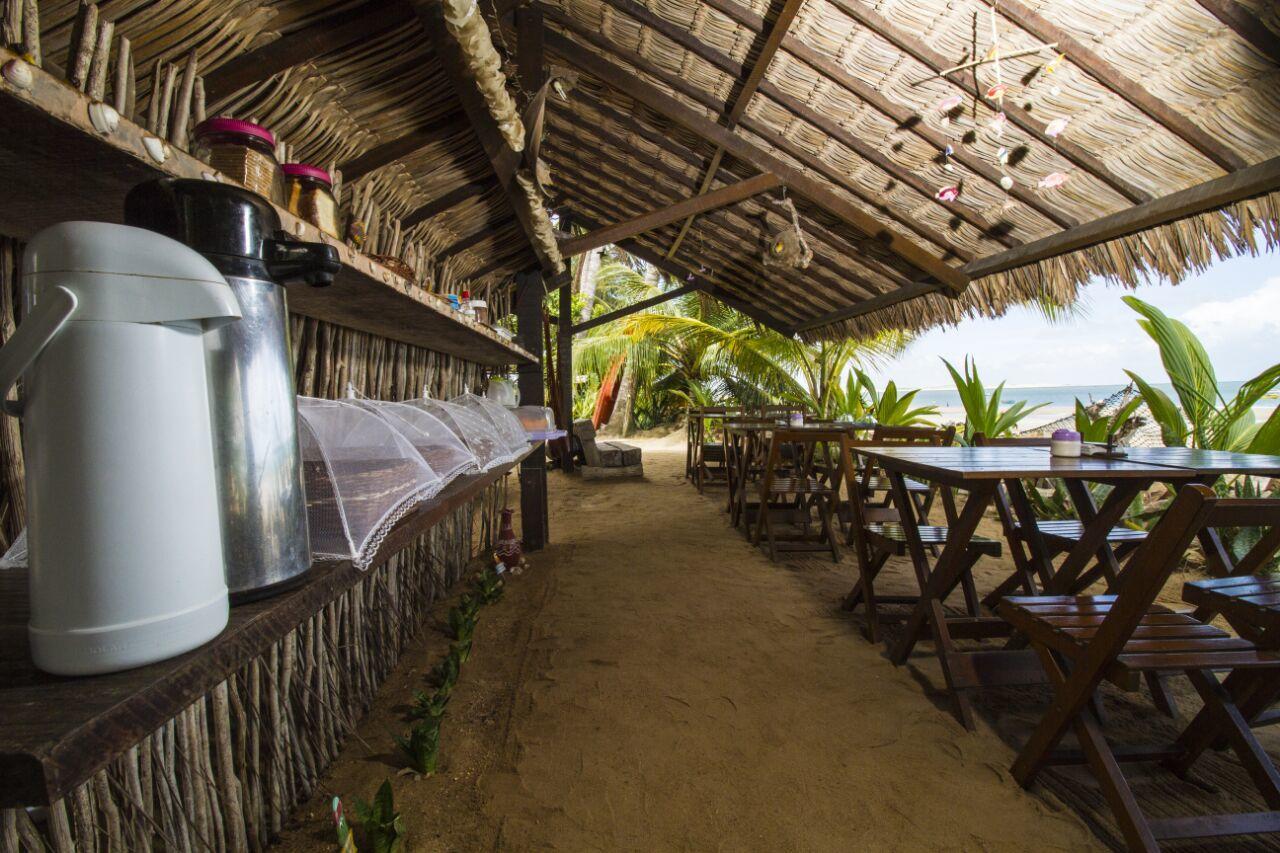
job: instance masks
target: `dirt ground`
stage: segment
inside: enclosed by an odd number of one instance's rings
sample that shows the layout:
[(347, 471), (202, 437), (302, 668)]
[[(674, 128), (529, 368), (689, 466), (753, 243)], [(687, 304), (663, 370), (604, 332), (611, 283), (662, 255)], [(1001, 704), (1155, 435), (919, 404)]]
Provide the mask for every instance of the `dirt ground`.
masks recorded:
[[(995, 690), (978, 703), (979, 731), (969, 734), (948, 714), (940, 672), (926, 642), (907, 666), (895, 667), (859, 634), (860, 621), (837, 607), (855, 577), (852, 559), (803, 558), (775, 564), (727, 526), (721, 491), (700, 496), (683, 478), (683, 435), (645, 442), (645, 480), (590, 482), (551, 474), (551, 546), (531, 556), (531, 569), (510, 581), (503, 601), (485, 609), (442, 731), (441, 772), (427, 779), (399, 775), (391, 735), (404, 729), (408, 702), (448, 643), (437, 625), (410, 649), (312, 800), (299, 809), (279, 849), (296, 851), (332, 848), (329, 797), (368, 797), (389, 776), (408, 830), (407, 850), (797, 850), (1077, 850), (1115, 848), (1119, 843), (1096, 786), (1086, 772), (1054, 769), (1029, 792), (1018, 787), (1008, 772), (1019, 745), (1048, 703), (1047, 689)], [(1231, 762), (1212, 755), (1193, 784), (1154, 771), (1134, 784), (1154, 814), (1189, 814), (1234, 805), (1248, 784)], [(1154, 722), (1147, 698), (1108, 695), (1107, 723), (1156, 737), (1176, 732), (1171, 723)], [(990, 561), (978, 574), (980, 590), (1008, 572), (1007, 563)], [(1274, 850), (1249, 839), (1215, 850)], [(882, 576), (907, 585), (908, 570), (891, 565)], [(1174, 690), (1188, 713), (1194, 710), (1189, 687)]]

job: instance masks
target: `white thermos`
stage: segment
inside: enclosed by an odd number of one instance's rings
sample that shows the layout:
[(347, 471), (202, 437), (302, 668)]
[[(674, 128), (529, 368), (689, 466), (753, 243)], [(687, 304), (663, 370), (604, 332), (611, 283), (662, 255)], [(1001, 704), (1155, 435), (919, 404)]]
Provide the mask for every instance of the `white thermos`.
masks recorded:
[(42, 230), (26, 246), (22, 276), (34, 306), (0, 354), (0, 399), (22, 376), (22, 397), (3, 407), (24, 420), (30, 584), (29, 636), (34, 664), (51, 673), (76, 676), (122, 670), (174, 656), (207, 642), (226, 626), (228, 610), (203, 343), (204, 331), (241, 315), (225, 279), (198, 253), (171, 239), (141, 229), (93, 222), (67, 222)]

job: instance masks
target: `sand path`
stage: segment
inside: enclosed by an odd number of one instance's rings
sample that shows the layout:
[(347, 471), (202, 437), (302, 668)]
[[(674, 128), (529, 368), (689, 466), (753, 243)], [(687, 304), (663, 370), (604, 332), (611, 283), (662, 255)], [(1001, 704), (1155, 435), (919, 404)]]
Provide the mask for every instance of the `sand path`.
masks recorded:
[(1012, 751), (987, 729), (971, 735), (926, 698), (909, 668), (897, 669), (856, 633), (855, 625), (799, 571), (773, 563), (729, 528), (714, 499), (698, 495), (683, 479), (683, 451), (648, 446), (644, 482), (593, 483), (552, 475), (552, 548), (538, 555), (536, 571), (545, 586), (519, 675), (521, 696), (508, 723), (504, 755), (480, 781), (485, 816), (500, 826), (497, 845), (505, 849), (622, 850), (1087, 849), (1099, 845), (1080, 819), (1053, 799), (1023, 792), (1008, 775)]

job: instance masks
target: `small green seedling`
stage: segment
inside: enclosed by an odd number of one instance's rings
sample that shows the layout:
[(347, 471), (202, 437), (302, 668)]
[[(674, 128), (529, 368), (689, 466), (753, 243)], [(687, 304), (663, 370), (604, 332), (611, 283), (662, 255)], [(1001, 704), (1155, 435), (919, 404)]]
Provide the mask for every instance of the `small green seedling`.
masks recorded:
[(438, 691), (448, 695), (457, 681), (460, 672), (461, 660), (452, 652), (431, 670), (430, 678)]
[(457, 608), (465, 616), (473, 621), (477, 618), (481, 607), (483, 603), (478, 597), (469, 593), (465, 593), (460, 596)]
[(475, 574), (475, 587), (480, 598), (484, 604), (492, 604), (501, 599), (504, 585), (504, 581), (496, 575), (487, 571)]
[(414, 719), (433, 718), (443, 717), (447, 706), (451, 697), (451, 693), (438, 690), (430, 694), (420, 691), (415, 691), (415, 702), (410, 714)]
[(385, 780), (378, 790), (372, 804), (357, 799), (355, 806), (355, 811), (360, 839), (361, 848), (372, 853), (396, 853), (403, 849), (403, 844), (406, 833), (399, 813), (395, 811), (393, 795), (390, 780)]
[(448, 622), (453, 638), (459, 641), (469, 641), (473, 635), (477, 620), (474, 614), (469, 615), (458, 607), (454, 607), (448, 614)]
[(465, 641), (455, 642), (450, 645), (450, 656), (457, 658), (459, 665), (467, 662), (472, 649), (472, 639), (466, 639)]
[(430, 775), (435, 772), (438, 759), (441, 718), (428, 717), (416, 724), (410, 731), (407, 737), (395, 737), (396, 744), (408, 759), (408, 765), (412, 770), (423, 775)]

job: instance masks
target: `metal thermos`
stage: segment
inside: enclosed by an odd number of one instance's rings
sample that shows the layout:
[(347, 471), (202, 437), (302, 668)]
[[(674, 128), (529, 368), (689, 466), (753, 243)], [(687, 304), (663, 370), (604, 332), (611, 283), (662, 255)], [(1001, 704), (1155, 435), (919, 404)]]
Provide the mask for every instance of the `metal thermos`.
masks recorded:
[(291, 241), (283, 232), (275, 208), (253, 193), (226, 184), (196, 180), (163, 179), (138, 186), (126, 198), (125, 222), (164, 234), (195, 249), (223, 274), (239, 304), (243, 319), (206, 335), (207, 370), (220, 494), (227, 583), (234, 603), (277, 593), (305, 576), (311, 561), (296, 419), (296, 398), (283, 282), (300, 279), (316, 286), (329, 284), (340, 265), (335, 248), (324, 244)]

